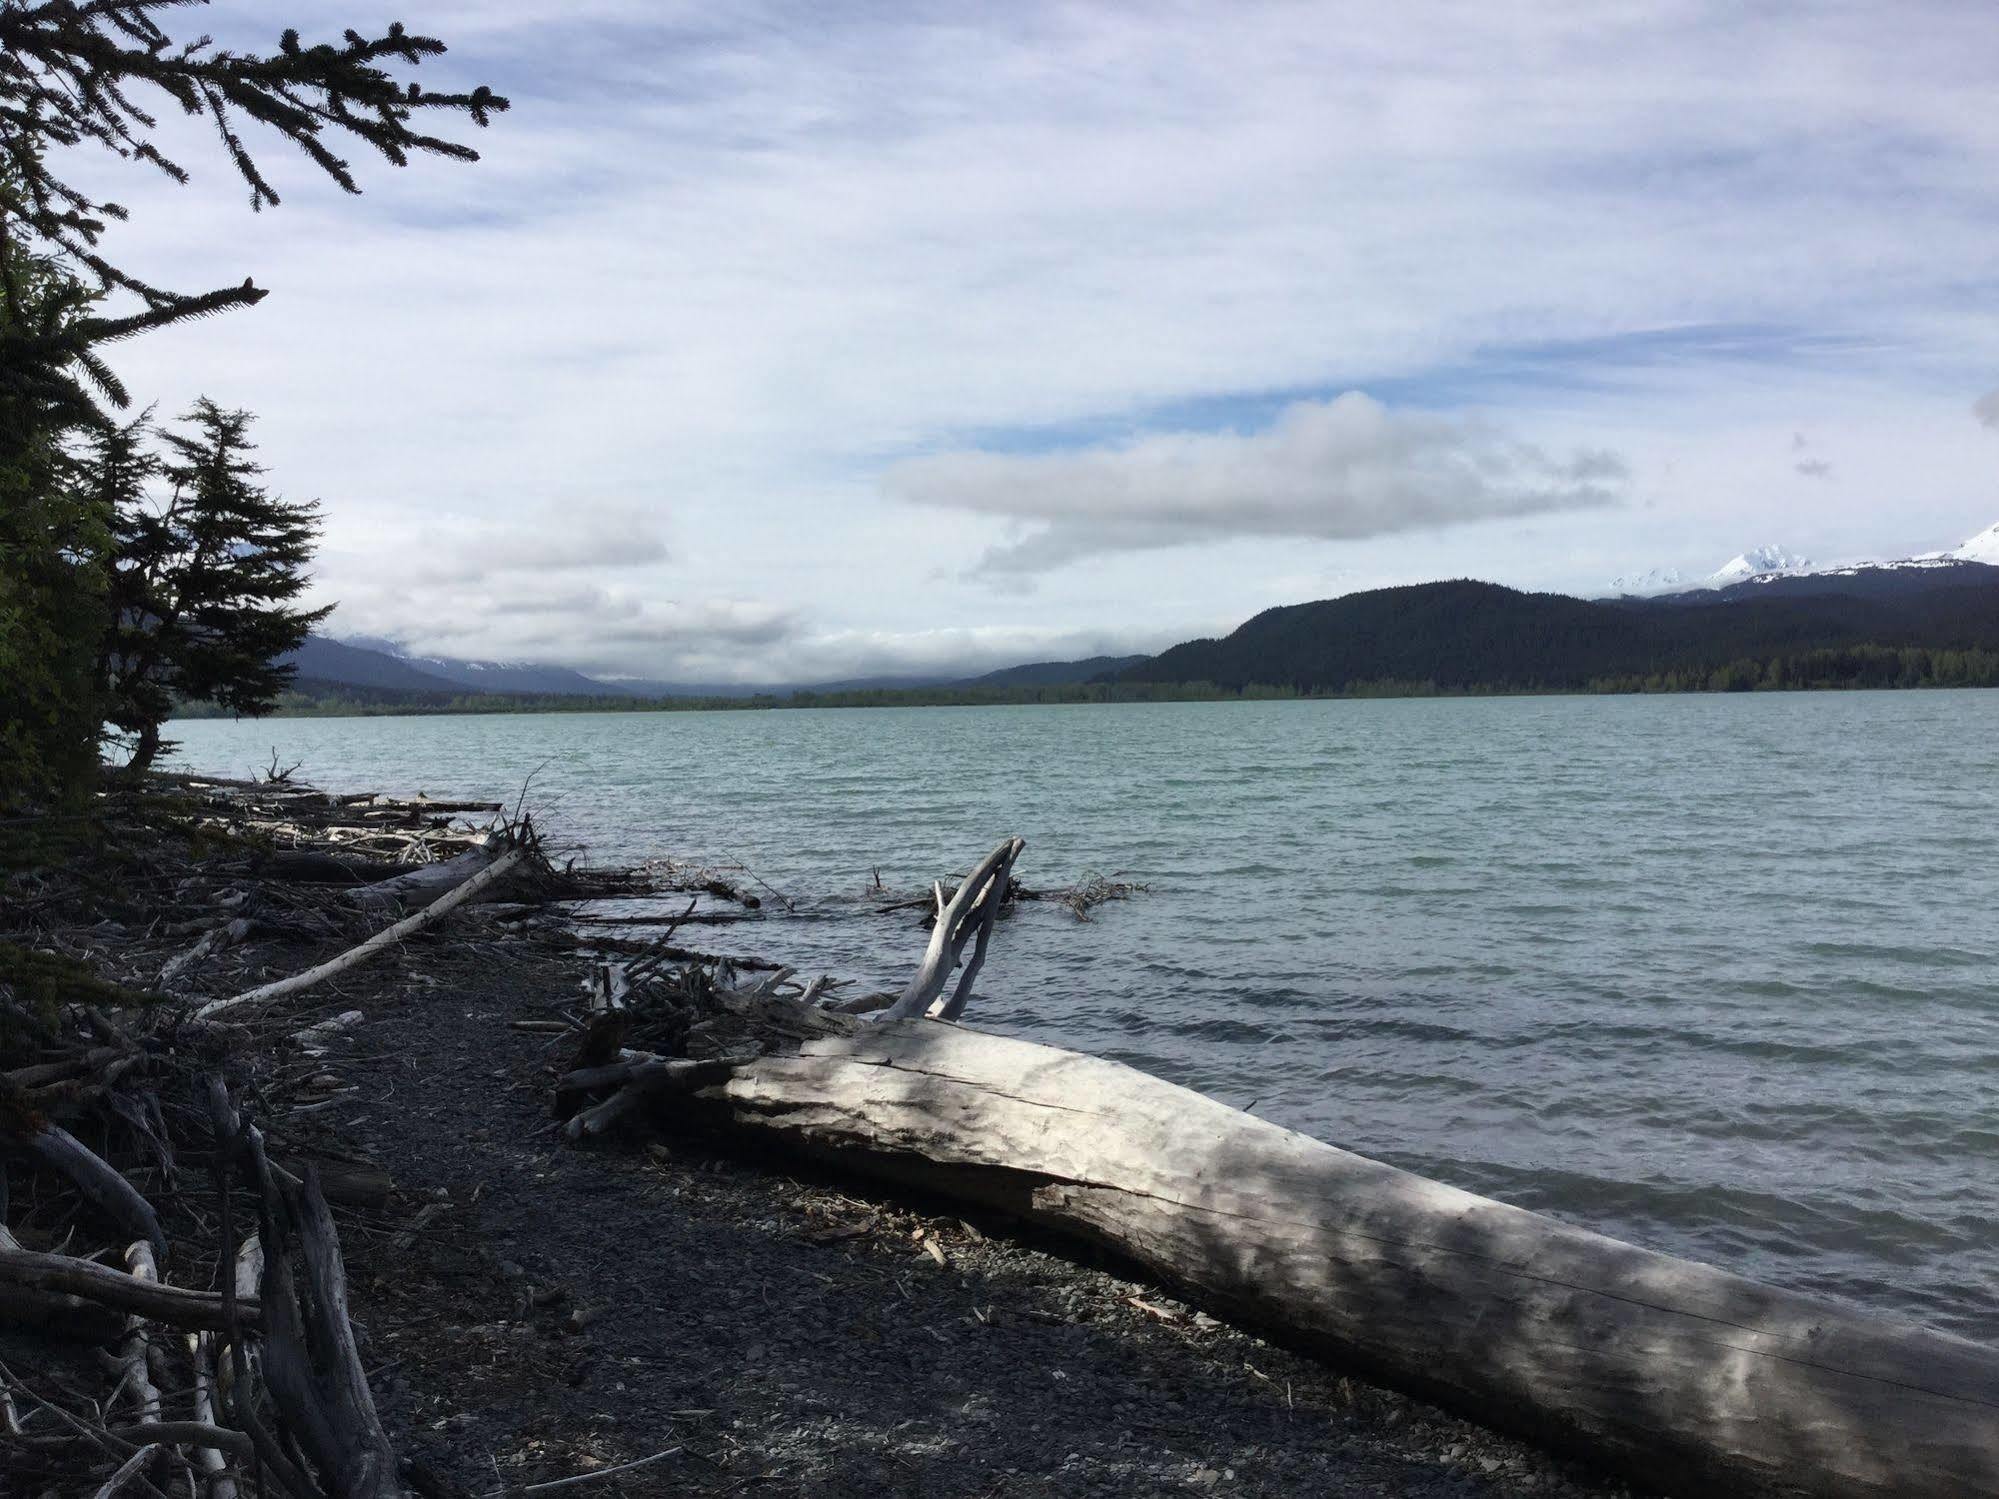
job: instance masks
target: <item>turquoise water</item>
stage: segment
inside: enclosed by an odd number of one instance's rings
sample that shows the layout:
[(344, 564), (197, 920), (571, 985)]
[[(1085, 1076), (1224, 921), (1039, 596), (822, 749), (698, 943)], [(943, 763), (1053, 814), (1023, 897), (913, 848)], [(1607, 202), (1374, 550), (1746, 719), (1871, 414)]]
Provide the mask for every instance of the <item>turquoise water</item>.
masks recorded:
[(1350, 1148), (1648, 1245), (1992, 1340), (1999, 1331), (1999, 692), (1631, 697), (185, 723), (183, 764), (242, 776), (277, 752), (326, 788), (491, 795), (520, 787), (556, 837), (604, 861), (656, 856), (745, 864), (798, 905), (714, 941), (886, 988), (908, 976), (925, 938), (909, 917), (874, 914), (871, 873), (900, 889), (964, 867), (1009, 830), (1029, 840), (1018, 875), (1034, 887), (1115, 871), (1151, 889), (1082, 923), (1057, 906), (1023, 906), (995, 942), (971, 1021), (1124, 1059)]

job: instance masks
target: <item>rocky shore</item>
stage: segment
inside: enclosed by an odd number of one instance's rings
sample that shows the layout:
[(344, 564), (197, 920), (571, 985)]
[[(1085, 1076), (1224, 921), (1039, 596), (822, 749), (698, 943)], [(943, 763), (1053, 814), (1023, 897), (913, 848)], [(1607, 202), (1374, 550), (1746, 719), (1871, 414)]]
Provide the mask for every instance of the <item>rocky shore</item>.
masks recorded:
[[(384, 956), (229, 1021), (226, 1055), (179, 1056), (156, 1080), (164, 1098), (202, 1067), (228, 1068), (286, 1158), (316, 1161), (349, 1189), (335, 1207), (361, 1361), (408, 1484), (422, 1494), (518, 1494), (570, 1478), (591, 1494), (756, 1493), (812, 1495), (1173, 1494), (1452, 1496), (1623, 1494), (1620, 1486), (1212, 1319), (1124, 1267), (1023, 1237), (1011, 1226), (687, 1135), (569, 1144), (549, 1113), (553, 1079), (570, 1064), (605, 939), (563, 922), (577, 889), (633, 890), (636, 877), (613, 871), (576, 885), (466, 905)], [(145, 879), (72, 869), (11, 881), (1, 941), (78, 960), (134, 992), (157, 988), (170, 967), (168, 1005), (186, 1008), (322, 962), (369, 929), (320, 887), (266, 875), (274, 858), (406, 858), (413, 838), (432, 862), (467, 843), (463, 814), (385, 815), (378, 845), (365, 850), (278, 815), (276, 835), (201, 810), (210, 788), (278, 813), (306, 792), (180, 781), (164, 787), (180, 804), (178, 832), (146, 823), (114, 835), (144, 846)], [(0, 1494), (88, 1493), (112, 1457), (70, 1450), (36, 1411), (82, 1396), (95, 1376), (81, 1350), (0, 1320), (0, 1359), (18, 1411)], [(17, 1164), (8, 1223), (26, 1249), (110, 1245), (116, 1235)], [(199, 1241), (202, 1205), (138, 1170), (173, 1231)], [(728, 928), (728, 946), (784, 960), (782, 919)], [(678, 963), (701, 963), (699, 926), (681, 932)], [(218, 1271), (197, 1262), (181, 1284), (209, 1285)]]

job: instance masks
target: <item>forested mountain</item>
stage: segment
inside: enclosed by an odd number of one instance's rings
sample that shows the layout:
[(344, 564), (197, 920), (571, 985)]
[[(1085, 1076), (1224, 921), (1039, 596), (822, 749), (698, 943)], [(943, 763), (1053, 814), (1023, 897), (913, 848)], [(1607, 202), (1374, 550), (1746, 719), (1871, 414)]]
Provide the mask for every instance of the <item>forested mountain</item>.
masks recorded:
[[(1691, 599), (1591, 601), (1464, 580), (1386, 589), (1264, 611), (1225, 638), (1190, 641), (1115, 675), (1117, 683), (1207, 682), (1232, 692), (1255, 686), (1305, 693), (1337, 693), (1386, 687), (1454, 692), (1861, 683), (1890, 668), (1900, 677), (1912, 668), (1901, 652), (1927, 652), (1938, 658), (1914, 663), (1927, 681), (1989, 673), (1992, 662), (1948, 660), (1955, 653), (1999, 653), (1999, 568), (1967, 564), (1898, 593), (1787, 591), (1775, 586)], [(1818, 658), (1842, 651), (1854, 658), (1843, 663)]]
[(1142, 654), (1121, 657), (1101, 656), (1072, 661), (1051, 661), (1030, 663), (996, 670), (952, 684), (963, 688), (986, 688), (1028, 686), (1057, 686), (1084, 683), (1115, 676), (1150, 659)]
[(401, 658), (375, 650), (312, 635), (297, 650), (278, 657), (278, 664), (295, 667), (296, 681), (314, 681), (377, 689), (452, 694), (465, 691), (463, 684), (421, 669)]

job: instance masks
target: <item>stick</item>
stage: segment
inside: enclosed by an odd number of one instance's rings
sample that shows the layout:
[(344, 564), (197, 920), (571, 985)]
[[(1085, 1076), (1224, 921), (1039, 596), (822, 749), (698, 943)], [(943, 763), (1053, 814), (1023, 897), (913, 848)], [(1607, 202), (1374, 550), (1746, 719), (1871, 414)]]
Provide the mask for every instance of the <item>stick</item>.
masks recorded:
[[(144, 1319), (135, 1315), (129, 1318), (120, 1356), (136, 1407), (140, 1425), (158, 1422), (161, 1413), (160, 1393), (151, 1380), (148, 1367), (149, 1341)], [(142, 1240), (129, 1245), (124, 1256), (128, 1272), (134, 1279), (155, 1285), (160, 1284), (157, 1264), (149, 1246)]]
[(111, 1499), (136, 1477), (159, 1450), (157, 1443), (142, 1447), (128, 1458), (94, 1494), (93, 1499)]
[(122, 1440), (170, 1445), (198, 1445), (244, 1457), (253, 1455), (253, 1446), (247, 1434), (204, 1421), (149, 1422), (111, 1429), (112, 1434)]
[(228, 998), (213, 1000), (197, 1009), (193, 1018), (200, 1020), (239, 1005), (265, 1002), (304, 990), (332, 976), (364, 963), (389, 947), (426, 928), (513, 869), (526, 858), (526, 849), (514, 849), (499, 857), (479, 873), (427, 907), (381, 931), (354, 948), (308, 970)]
[(676, 1446), (641, 1459), (619, 1465), (516, 1489), (501, 1489), (490, 1491), (479, 1499), (502, 1499), (508, 1495), (531, 1495), (602, 1480), (680, 1454), (685, 1448)]
[[(186, 1341), (194, 1371), (193, 1404), (196, 1425), (216, 1428), (220, 1406), (215, 1339), (209, 1334), (189, 1335)], [(195, 1439), (192, 1457), (205, 1476), (209, 1499), (237, 1499), (239, 1489), (222, 1455), (227, 1442)], [(236, 1455), (255, 1459), (255, 1445), (246, 1434), (220, 1427), (232, 1438), (240, 1438), (242, 1447), (228, 1447)]]
[(950, 999), (932, 1005), (929, 1014), (938, 1020), (953, 1021), (961, 1014), (971, 996), (973, 984), (983, 965), (1000, 906), (1004, 900), (1008, 878), (1015, 858), (1024, 845), (1020, 839), (1010, 841), (1006, 856), (1000, 863), (975, 909), (979, 922), (973, 955), (965, 967)]
[[(32, 1289), (65, 1293), (184, 1329), (219, 1332), (226, 1329), (221, 1296), (146, 1281), (104, 1265), (66, 1255), (0, 1248), (0, 1283)], [(239, 1302), (239, 1312), (246, 1325), (261, 1326), (261, 1306), (255, 1301)]]
[(628, 1064), (624, 1086), (607, 1100), (575, 1115), (564, 1127), (564, 1137), (573, 1141), (603, 1133), (636, 1107), (662, 1097), (692, 1092), (726, 1078), (755, 1058), (752, 1053), (705, 1060), (672, 1059)]

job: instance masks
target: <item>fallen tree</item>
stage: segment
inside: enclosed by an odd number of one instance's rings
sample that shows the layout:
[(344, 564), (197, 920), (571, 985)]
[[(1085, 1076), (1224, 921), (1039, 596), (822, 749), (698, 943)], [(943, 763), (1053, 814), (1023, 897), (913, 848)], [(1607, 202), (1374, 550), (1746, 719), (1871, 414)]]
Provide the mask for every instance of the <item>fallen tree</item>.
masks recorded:
[[(1962, 1339), (1831, 1305), (1607, 1238), (1349, 1153), (1117, 1063), (921, 1017), (942, 1011), (944, 982), (968, 938), (983, 946), (1018, 843), (1008, 839), (944, 902), (920, 972), (881, 1024), (813, 1010), (764, 1032), (769, 1053), (688, 1095), (638, 1092), (659, 1063), (564, 1078), (572, 1111), (598, 1083), (618, 1088), (571, 1137), (624, 1118), (707, 1124), (860, 1172), (985, 1206), (1121, 1253), (1215, 1308), (1482, 1422), (1582, 1454), (1646, 1485), (1691, 1485), (1695, 1492), (1814, 1495), (1822, 1499), (1936, 1499), (1999, 1494), (1999, 1353)], [(743, 997), (721, 991), (712, 1001), (740, 1020)], [(767, 994), (757, 1004), (800, 1011), (795, 1002)], [(970, 970), (949, 1003), (955, 1012), (969, 991)]]

